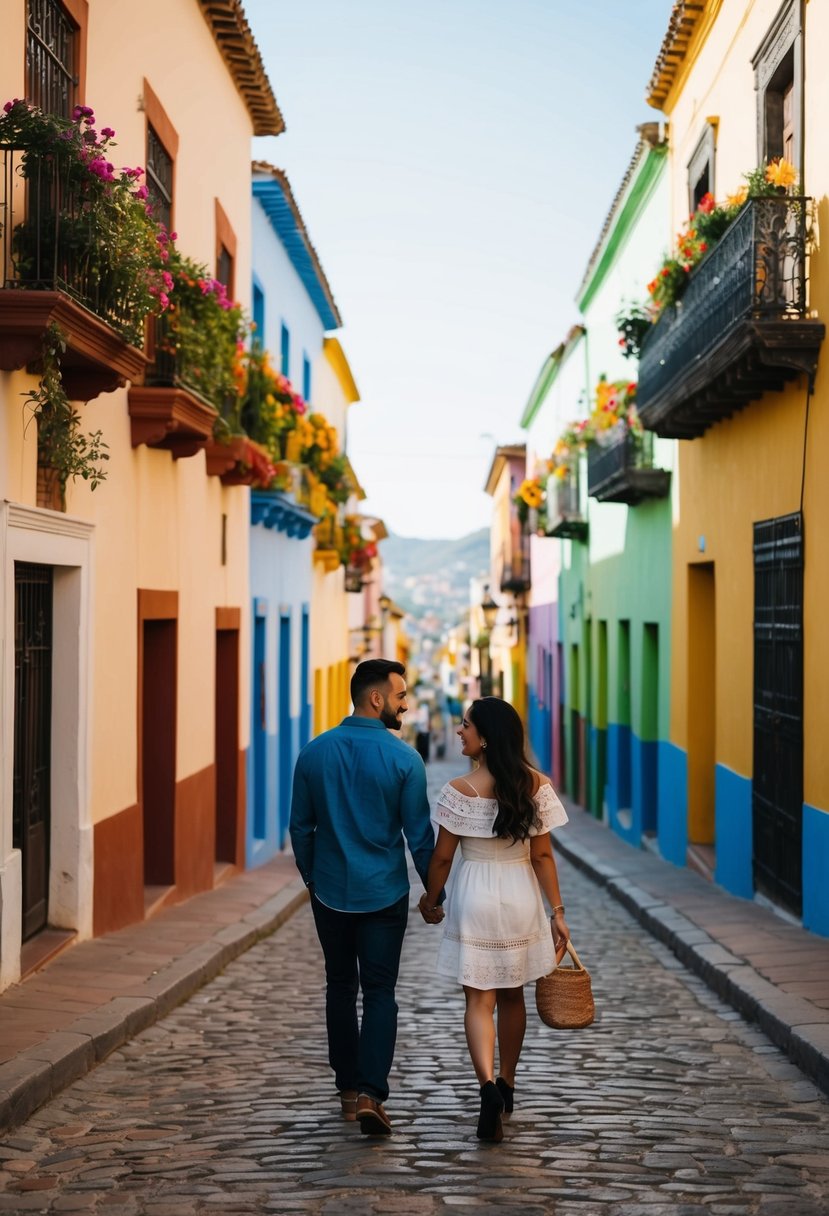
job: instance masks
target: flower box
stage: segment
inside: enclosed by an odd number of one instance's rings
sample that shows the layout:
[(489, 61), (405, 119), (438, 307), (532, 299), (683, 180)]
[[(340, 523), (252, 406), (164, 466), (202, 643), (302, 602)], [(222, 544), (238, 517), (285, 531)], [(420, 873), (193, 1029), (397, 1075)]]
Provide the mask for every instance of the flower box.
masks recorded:
[(37, 362), (43, 338), (50, 323), (56, 323), (67, 338), (67, 349), (62, 361), (62, 380), (70, 399), (84, 401), (121, 386), (127, 381), (141, 381), (146, 367), (146, 359), (143, 352), (125, 342), (109, 325), (62, 291), (44, 291), (7, 288), (0, 291), (0, 370), (12, 371)]
[(548, 513), (547, 536), (586, 542), (588, 535), (588, 523), (581, 511), (578, 475), (574, 474), (563, 478), (551, 476), (548, 481), (547, 493)]
[(212, 439), (217, 413), (213, 408), (183, 388), (142, 386), (130, 388), (128, 395), (132, 447), (136, 447), (142, 444), (171, 451), (175, 459), (192, 456), (206, 447)]
[(269, 488), (276, 477), (276, 469), (265, 450), (246, 436), (235, 435), (226, 440), (210, 439), (205, 446), (207, 474), (211, 476), (218, 476), (224, 486), (245, 485)]
[(604, 432), (599, 439), (588, 447), (587, 456), (588, 480), (587, 494), (601, 502), (617, 502), (633, 506), (648, 498), (663, 498), (669, 493), (671, 476), (669, 471), (653, 467), (652, 448), (652, 436), (635, 436), (623, 423), (610, 432)]

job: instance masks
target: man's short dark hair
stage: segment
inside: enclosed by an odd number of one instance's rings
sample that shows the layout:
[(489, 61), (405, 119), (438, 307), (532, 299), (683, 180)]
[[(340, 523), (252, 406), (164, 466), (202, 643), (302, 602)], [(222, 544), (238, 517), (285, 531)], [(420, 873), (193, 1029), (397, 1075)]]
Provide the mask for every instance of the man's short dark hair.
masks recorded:
[(351, 678), (350, 689), (352, 703), (356, 706), (361, 703), (368, 690), (375, 687), (381, 688), (387, 684), (391, 674), (405, 675), (405, 666), (398, 661), (383, 659), (370, 659), (358, 664)]

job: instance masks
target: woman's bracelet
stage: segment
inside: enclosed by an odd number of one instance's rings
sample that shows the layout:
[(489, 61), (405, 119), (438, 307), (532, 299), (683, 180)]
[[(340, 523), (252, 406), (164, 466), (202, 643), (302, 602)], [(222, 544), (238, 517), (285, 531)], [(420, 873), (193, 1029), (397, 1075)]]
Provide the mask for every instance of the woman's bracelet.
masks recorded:
[(553, 916), (557, 912), (565, 912), (565, 905), (557, 905), (552, 908)]

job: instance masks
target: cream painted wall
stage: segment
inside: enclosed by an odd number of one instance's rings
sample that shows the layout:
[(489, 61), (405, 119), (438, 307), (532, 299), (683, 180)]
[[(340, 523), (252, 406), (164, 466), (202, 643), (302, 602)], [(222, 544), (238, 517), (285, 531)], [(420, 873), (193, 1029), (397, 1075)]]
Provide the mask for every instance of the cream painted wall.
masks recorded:
[(143, 79), (147, 79), (179, 135), (179, 151), (175, 168), (175, 225), (181, 250), (213, 267), (215, 260), (214, 198), (219, 198), (238, 240), (234, 295), (247, 307), (250, 301), (251, 277), (250, 163), (252, 126), (250, 116), (230, 76), (198, 4), (191, 2), (170, 5), (162, 0), (143, 0), (140, 5), (127, 0), (91, 4), (88, 42), (87, 99), (99, 120), (116, 128), (118, 162), (126, 165), (145, 164), (145, 117), (141, 107)]
[[(106, 481), (92, 494), (85, 483), (69, 483), (66, 511), (95, 524), (94, 625), (90, 796), (94, 823), (136, 802), (137, 588), (179, 591), (177, 778), (181, 779), (213, 763), (215, 610), (220, 605), (241, 608), (240, 747), (248, 744), (248, 557), (249, 493), (245, 487), (222, 488), (218, 478), (206, 476), (203, 454), (176, 462), (169, 453), (131, 445), (126, 389), (122, 389), (78, 406), (85, 431), (101, 429), (110, 452)], [(114, 0), (89, 5), (86, 102), (95, 109), (97, 121), (116, 128), (116, 164), (145, 165), (145, 117), (140, 103), (146, 76), (180, 138), (175, 173), (175, 226), (181, 251), (215, 268), (215, 201), (218, 197), (236, 235), (235, 294), (246, 307), (250, 296), (250, 195), (251, 119), (196, 3), (165, 5), (158, 0)], [(23, 440), (22, 392), (36, 382), (23, 372), (0, 376), (0, 496), (34, 504), (36, 449), (32, 428)], [(22, 94), (25, 4), (15, 2), (16, 20), (8, 20), (6, 0), (0, 44), (0, 77), (9, 96)], [(221, 565), (221, 515), (227, 515), (227, 565)]]

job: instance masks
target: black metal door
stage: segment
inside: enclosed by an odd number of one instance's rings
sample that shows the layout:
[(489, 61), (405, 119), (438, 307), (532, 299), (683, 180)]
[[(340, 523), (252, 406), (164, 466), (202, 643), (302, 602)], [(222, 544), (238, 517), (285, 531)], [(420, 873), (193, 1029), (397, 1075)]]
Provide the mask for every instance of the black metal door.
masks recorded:
[(22, 852), (23, 941), (44, 927), (47, 921), (50, 818), (51, 686), (52, 662), (52, 567), (15, 562), (15, 701), (13, 799), (13, 845)]
[(753, 867), (755, 888), (799, 915), (802, 909), (803, 706), (803, 522), (800, 512), (754, 524), (755, 607), (754, 622), (754, 756), (752, 798), (753, 822)]

